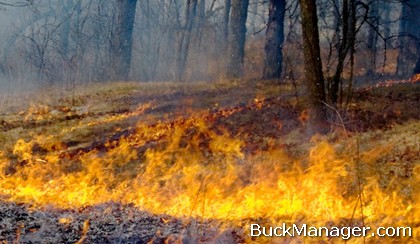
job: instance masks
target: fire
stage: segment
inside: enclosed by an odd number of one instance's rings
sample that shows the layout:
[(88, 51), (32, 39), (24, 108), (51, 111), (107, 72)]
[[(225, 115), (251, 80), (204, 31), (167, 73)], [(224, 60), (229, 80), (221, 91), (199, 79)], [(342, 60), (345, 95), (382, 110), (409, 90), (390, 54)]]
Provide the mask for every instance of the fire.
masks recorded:
[(410, 82), (414, 83), (419, 82), (420, 82), (420, 74), (415, 74), (411, 77)]
[[(308, 152), (301, 155), (290, 155), (276, 142), (272, 142), (267, 150), (246, 154), (244, 148), (248, 145), (246, 136), (230, 134), (228, 130), (214, 122), (210, 114), (196, 114), (189, 118), (180, 118), (173, 121), (161, 122), (152, 125), (138, 124), (134, 133), (103, 145), (105, 149), (95, 149), (70, 156), (66, 147), (53, 136), (35, 136), (30, 140), (18, 139), (11, 154), (3, 151), (0, 155), (0, 196), (11, 201), (25, 202), (38, 206), (52, 205), (65, 208), (79, 207), (113, 201), (131, 204), (148, 211), (182, 217), (189, 216), (240, 222), (249, 219), (273, 222), (303, 222), (315, 225), (324, 225), (331, 222), (347, 225), (363, 225), (372, 227), (387, 226), (418, 226), (420, 218), (415, 212), (418, 208), (419, 196), (418, 192), (420, 165), (414, 165), (411, 176), (401, 179), (396, 177), (386, 180), (376, 166), (393, 148), (388, 145), (401, 143), (391, 136), (386, 144), (373, 147), (361, 146), (350, 138), (341, 145), (331, 143), (325, 138), (315, 138), (306, 147)], [(412, 150), (418, 150), (418, 141), (404, 142)], [(60, 221), (64, 224), (70, 223), (72, 218), (64, 217)], [(384, 166), (391, 165), (385, 159)], [(141, 113), (144, 109), (140, 109), (135, 113)]]
[[(416, 83), (420, 82), (420, 74), (414, 74), (410, 79), (398, 80), (393, 80), (391, 79), (380, 82), (374, 85), (376, 86), (373, 86), (377, 88), (380, 87), (391, 87), (400, 84), (405, 84)], [(372, 88), (373, 87), (368, 87), (367, 90), (371, 90)]]

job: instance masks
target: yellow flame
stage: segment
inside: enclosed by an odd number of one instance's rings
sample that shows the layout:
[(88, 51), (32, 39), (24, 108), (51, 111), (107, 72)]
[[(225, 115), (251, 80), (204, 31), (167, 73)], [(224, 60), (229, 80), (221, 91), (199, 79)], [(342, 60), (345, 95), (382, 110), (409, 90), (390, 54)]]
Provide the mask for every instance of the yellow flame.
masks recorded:
[[(279, 147), (273, 146), (269, 149), (250, 155), (243, 152), (245, 145), (244, 138), (234, 137), (222, 128), (212, 125), (201, 116), (193, 118), (181, 119), (166, 123), (161, 122), (151, 126), (139, 124), (134, 134), (106, 145), (107, 151), (92, 150), (69, 159), (62, 156), (63, 145), (52, 137), (35, 137), (32, 141), (17, 140), (13, 150), (13, 157), (6, 157), (4, 153), (0, 154), (0, 169), (4, 172), (15, 156), (15, 172), (10, 174), (0, 173), (0, 195), (6, 196), (9, 200), (26, 202), (36, 205), (53, 204), (60, 207), (74, 207), (97, 204), (109, 201), (131, 203), (145, 210), (177, 216), (190, 216), (231, 220), (239, 220), (264, 218), (273, 222), (305, 220), (314, 224), (324, 224), (330, 221), (351, 220), (364, 218), (365, 224), (371, 226), (394, 225), (409, 226), (420, 221), (419, 215), (414, 214), (418, 208), (419, 196), (418, 191), (420, 166), (415, 166), (412, 177), (391, 189), (381, 186), (378, 176), (371, 167), (380, 156), (391, 149), (386, 145), (357, 155), (338, 155), (334, 146), (324, 140), (314, 141), (308, 157), (291, 157)], [(34, 152), (34, 144), (48, 151), (44, 153)], [(65, 224), (72, 220), (64, 218), (59, 221)]]

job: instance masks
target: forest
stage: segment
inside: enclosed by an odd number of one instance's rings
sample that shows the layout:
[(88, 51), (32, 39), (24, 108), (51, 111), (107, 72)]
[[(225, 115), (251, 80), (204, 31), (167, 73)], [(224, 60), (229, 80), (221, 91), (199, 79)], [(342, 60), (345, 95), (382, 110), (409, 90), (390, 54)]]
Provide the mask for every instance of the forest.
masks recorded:
[[(59, 0), (0, 0), (0, 243), (366, 243), (420, 243), (420, 17), (420, 0)], [(287, 225), (321, 231), (302, 234), (275, 232)], [(350, 230), (369, 229), (367, 234), (356, 234)]]

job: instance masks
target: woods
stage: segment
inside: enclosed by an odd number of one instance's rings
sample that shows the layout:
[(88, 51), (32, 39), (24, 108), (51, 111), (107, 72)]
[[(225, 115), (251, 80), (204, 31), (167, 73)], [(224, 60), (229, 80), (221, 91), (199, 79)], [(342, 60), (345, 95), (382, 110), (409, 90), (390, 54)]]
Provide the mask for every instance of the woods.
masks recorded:
[[(317, 1), (305, 12), (305, 4), (294, 1), (211, 1), (202, 0), (165, 2), (150, 0), (141, 2), (120, 0), (103, 2), (87, 0), (67, 0), (59, 8), (52, 2), (3, 3), (7, 8), (4, 13), (15, 12), (20, 20), (17, 25), (7, 27), (11, 35), (5, 36), (7, 45), (2, 47), (0, 66), (3, 77), (17, 78), (20, 83), (42, 83), (71, 85), (75, 82), (122, 80), (157, 81), (162, 80), (185, 81), (214, 80), (220, 77), (233, 78), (255, 78), (284, 80), (288, 74), (282, 73), (284, 64), (283, 56), (304, 50), (305, 56), (293, 56), (293, 63), (306, 63), (304, 73), (298, 69), (293, 71), (293, 79), (306, 80), (310, 97), (328, 104), (337, 106), (350, 99), (354, 84), (367, 75), (372, 77), (387, 76), (409, 77), (419, 71), (418, 19), (415, 15), (420, 5), (414, 0), (383, 4), (376, 1), (366, 2), (327, 0)], [(310, 33), (315, 39), (309, 37), (305, 30), (319, 26), (318, 31)], [(316, 109), (316, 114), (326, 119), (320, 109)], [(391, 69), (392, 61), (397, 63), (396, 69)], [(287, 23), (295, 23), (301, 19), (302, 26)], [(312, 61), (314, 65), (308, 66), (308, 61)], [(318, 84), (316, 89), (309, 84)], [(318, 52), (314, 45), (321, 47)], [(20, 15), (24, 11), (31, 14)]]
[[(332, 243), (346, 241), (357, 243), (420, 243), (420, 160), (419, 156), (420, 110), (420, 37), (420, 0), (380, 1), (376, 0), (97, 0), (0, 0), (0, 243)], [(321, 235), (276, 236), (274, 226), (284, 226), (295, 223), (298, 229), (309, 227), (320, 231)], [(250, 226), (258, 226), (275, 234), (250, 236)], [(372, 230), (364, 235), (351, 235), (350, 228)], [(381, 238), (376, 231), (384, 227)]]
[[(3, 76), (12, 76), (28, 70), (38, 73), (38, 82), (66, 83), (74, 79), (61, 71), (77, 68), (79, 81), (133, 80), (146, 81), (171, 80), (213, 80), (223, 75), (228, 78), (255, 77), (266, 79), (282, 79), (283, 56), (298, 51), (304, 40), (303, 29), (297, 25), (287, 25), (299, 19), (300, 8), (297, 1), (223, 1), (198, 0), (194, 1), (119, 1), (97, 2), (90, 0), (69, 0), (59, 7), (48, 1), (37, 1), (21, 3), (3, 2), (5, 15), (15, 13), (20, 24), (7, 26), (9, 36), (4, 36), (5, 43), (0, 60)], [(339, 90), (351, 83), (347, 75), (352, 72), (352, 78), (365, 74), (374, 76), (380, 73), (407, 77), (413, 74), (418, 58), (418, 21), (415, 15), (419, 7), (415, 0), (381, 4), (377, 1), (366, 2), (321, 0), (315, 5), (322, 10), (318, 14), (320, 45), (326, 82), (328, 102), (334, 104), (338, 102)], [(398, 62), (395, 70), (379, 70), (392, 62)], [(369, 51), (369, 62), (365, 64), (358, 56)], [(286, 37), (298, 35), (297, 43)], [(298, 79), (305, 75), (300, 72), (294, 72)], [(398, 48), (398, 56), (391, 53)], [(22, 55), (10, 55), (13, 51)], [(55, 55), (56, 51), (66, 55)], [(31, 14), (20, 15), (25, 11)], [(138, 67), (133, 70), (129, 66)]]

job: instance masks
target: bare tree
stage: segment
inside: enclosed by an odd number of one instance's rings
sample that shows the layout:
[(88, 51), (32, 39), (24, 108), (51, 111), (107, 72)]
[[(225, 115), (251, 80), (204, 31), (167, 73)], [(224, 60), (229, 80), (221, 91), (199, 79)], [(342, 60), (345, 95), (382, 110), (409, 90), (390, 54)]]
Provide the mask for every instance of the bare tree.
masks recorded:
[(33, 0), (25, 0), (27, 1), (22, 1), (8, 2), (0, 1), (0, 5), (14, 7), (23, 7), (28, 6), (32, 4), (33, 4)]
[(231, 0), (226, 0), (225, 3), (224, 10), (224, 14), (223, 19), (224, 17), (223, 30), (223, 34), (224, 40), (226, 43), (226, 44), (228, 43), (229, 25), (229, 20), (231, 8)]
[(370, 27), (369, 25), (368, 31), (367, 46), (370, 52), (371, 59), (370, 61), (370, 65), (368, 66), (367, 73), (369, 75), (376, 73), (376, 67), (377, 61), (376, 63), (377, 49), (378, 40), (379, 20), (379, 2), (377, 1), (373, 1), (369, 8)]
[(339, 94), (339, 88), (342, 81), (342, 76), (344, 68), (346, 58), (350, 51), (354, 51), (354, 48), (356, 36), (356, 4), (355, 0), (344, 0), (342, 4), (342, 10), (341, 21), (342, 25), (341, 30), (341, 40), (338, 45), (338, 63), (335, 72), (333, 76), (330, 80), (331, 81), (328, 85), (328, 90), (329, 94), (330, 102), (335, 106), (338, 100)]
[[(415, 63), (418, 63), (418, 59), (420, 55), (420, 19), (417, 15), (420, 11), (420, 0), (408, 0), (403, 2), (400, 24), (399, 51), (397, 63), (397, 75), (402, 76), (406, 76), (411, 75), (413, 70), (412, 68)], [(417, 71), (418, 64), (414, 70)]]
[(309, 94), (308, 93), (309, 107), (309, 113), (311, 121), (311, 132), (319, 132), (323, 133), (327, 132), (325, 124), (327, 121), (327, 112), (324, 104), (325, 102), (324, 77), (323, 78), (319, 41), (318, 25), (317, 8), (315, 0), (300, 0), (302, 24), (302, 33), (304, 52), (304, 63), (306, 80), (306, 84)]
[(182, 80), (185, 76), (187, 61), (191, 39), (193, 27), (197, 12), (197, 0), (188, 0), (186, 5), (185, 16), (185, 24), (183, 27), (183, 32), (181, 33), (181, 37), (178, 44), (178, 50), (177, 67), (176, 71), (177, 71), (176, 80)]
[(133, 29), (134, 23), (137, 0), (116, 0), (116, 26), (113, 35), (114, 39), (113, 48), (113, 54), (114, 58), (113, 63), (114, 75), (113, 79), (127, 80), (129, 75), (131, 62), (132, 42)]
[(282, 51), (284, 39), (284, 24), (286, 1), (284, 0), (270, 0), (269, 9), (269, 16), (266, 34), (265, 53), (264, 67), (263, 74), (263, 79), (279, 79), (281, 75), (282, 69), (282, 64), (283, 58)]
[[(59, 50), (58, 50), (65, 58), (68, 54), (69, 48), (69, 40), (71, 29), (71, 21), (67, 20), (62, 23), (60, 32), (59, 45)], [(73, 0), (64, 0), (61, 6), (60, 13), (63, 17), (69, 15), (72, 10), (72, 8), (74, 4)]]
[(226, 76), (229, 78), (239, 78), (243, 76), (243, 70), (245, 50), (246, 32), (246, 23), (248, 11), (249, 0), (232, 0), (230, 15), (230, 21), (229, 36), (227, 54), (227, 65)]
[(416, 65), (414, 68), (413, 73), (416, 74), (420, 74), (420, 51), (418, 51), (417, 58), (418, 56), (417, 60)]

